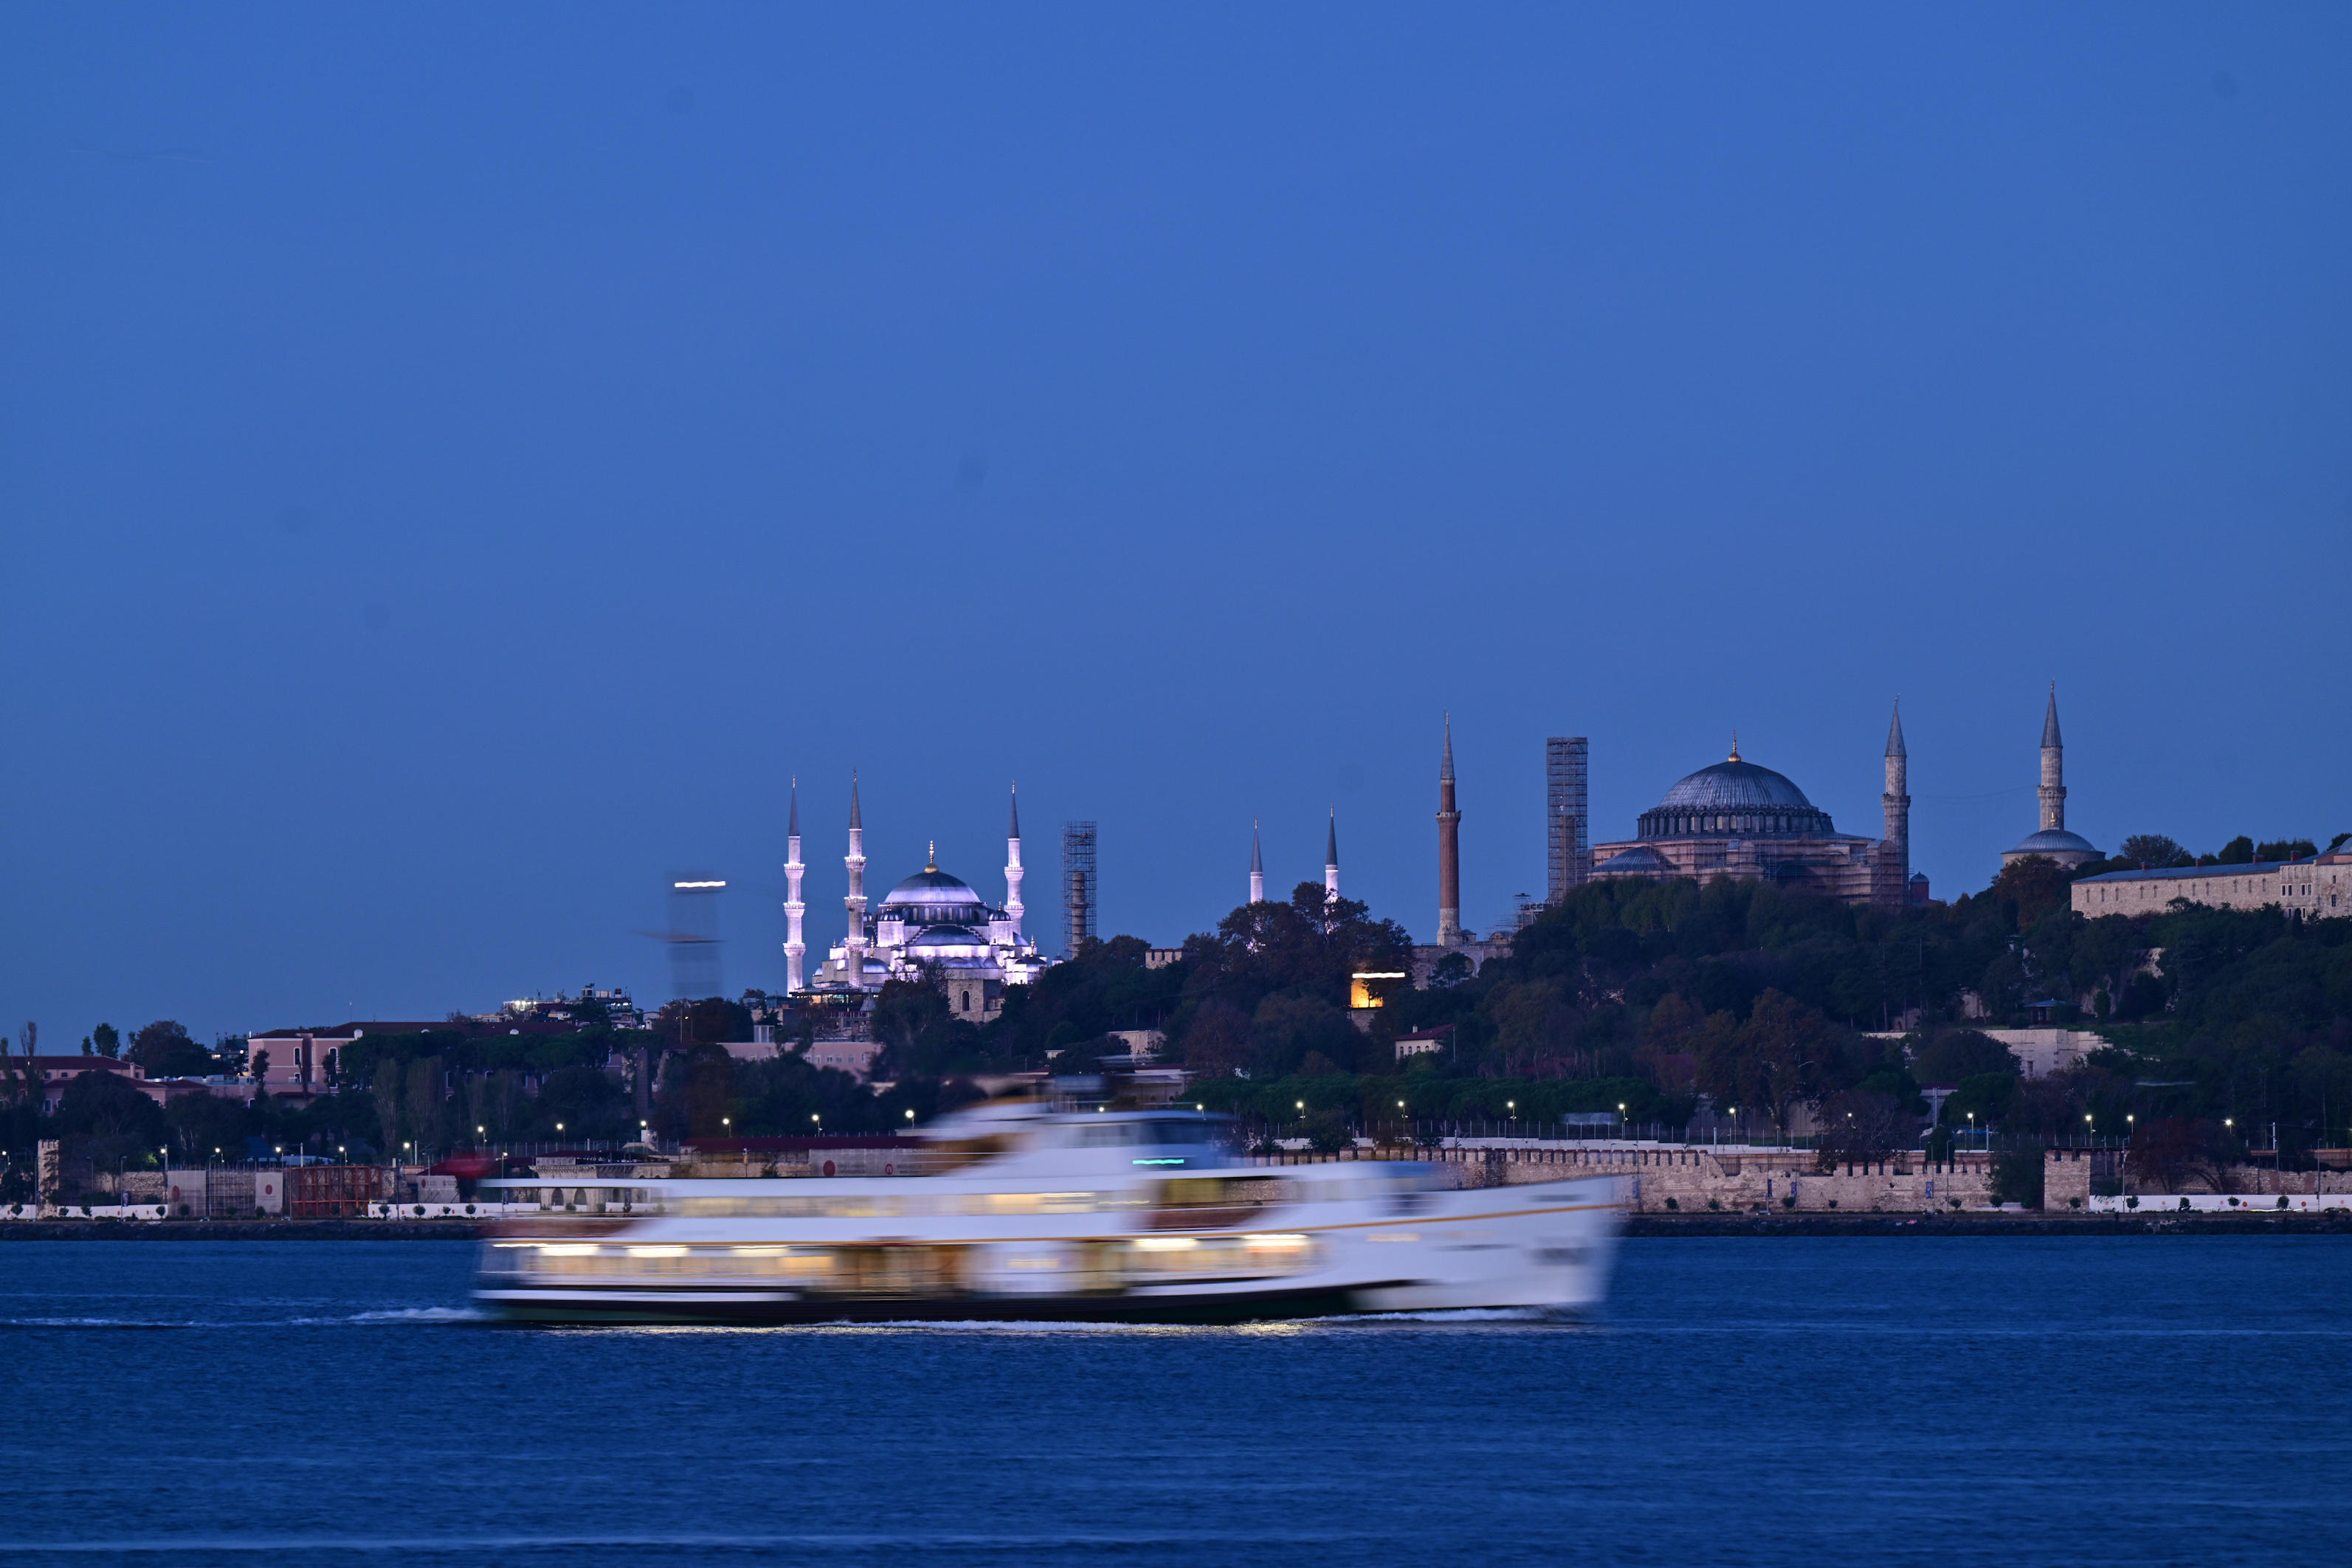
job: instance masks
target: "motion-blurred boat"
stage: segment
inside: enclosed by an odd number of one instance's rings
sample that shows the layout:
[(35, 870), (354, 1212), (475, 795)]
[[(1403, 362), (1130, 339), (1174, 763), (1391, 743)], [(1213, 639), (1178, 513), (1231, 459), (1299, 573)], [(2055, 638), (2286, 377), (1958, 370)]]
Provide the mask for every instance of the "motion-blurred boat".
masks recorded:
[(560, 1192), (530, 1176), (484, 1183), (486, 1197), (542, 1204), (545, 1214), (509, 1220), (485, 1249), (476, 1300), (503, 1319), (541, 1322), (736, 1323), (974, 1319), (1227, 1322), (1269, 1318), (1491, 1308), (1568, 1313), (1597, 1304), (1606, 1292), (1620, 1207), (1613, 1177), (1457, 1190), (1439, 1168), (1406, 1161), (1359, 1161), (1266, 1167), (1240, 1163), (1223, 1145), (1222, 1119), (1171, 1112), (1070, 1113), (997, 1102), (935, 1123), (916, 1175), (761, 1179), (617, 1177)]

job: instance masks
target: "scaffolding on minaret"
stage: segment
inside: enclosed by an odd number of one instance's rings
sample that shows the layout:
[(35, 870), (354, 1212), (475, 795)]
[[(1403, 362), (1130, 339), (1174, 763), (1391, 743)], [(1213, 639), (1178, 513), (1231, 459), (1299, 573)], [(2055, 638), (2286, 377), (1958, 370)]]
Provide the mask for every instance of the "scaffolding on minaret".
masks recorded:
[(1066, 822), (1062, 831), (1062, 874), (1065, 922), (1064, 956), (1075, 956), (1082, 946), (1097, 939), (1097, 824), (1090, 821)]
[(1588, 738), (1583, 737), (1550, 737), (1546, 742), (1546, 768), (1548, 837), (1547, 858), (1547, 903), (1557, 905), (1564, 901), (1568, 894), (1585, 881), (1591, 870), (1588, 800)]

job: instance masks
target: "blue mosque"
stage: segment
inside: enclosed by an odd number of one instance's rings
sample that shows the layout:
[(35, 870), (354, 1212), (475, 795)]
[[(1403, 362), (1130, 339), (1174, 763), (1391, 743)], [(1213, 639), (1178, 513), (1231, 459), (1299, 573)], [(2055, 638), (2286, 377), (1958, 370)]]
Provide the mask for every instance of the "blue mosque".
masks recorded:
[(1048, 966), (1034, 939), (1024, 934), (1023, 869), (1016, 796), (1010, 813), (1005, 901), (992, 905), (966, 882), (939, 868), (935, 847), (923, 870), (896, 883), (870, 913), (865, 885), (864, 832), (856, 781), (853, 779), (845, 864), (848, 880), (844, 936), (819, 966), (812, 984), (806, 984), (802, 844), (794, 790), (787, 837), (787, 989), (795, 995), (857, 1001), (890, 980), (927, 980), (941, 988), (955, 1016), (974, 1022), (987, 1022), (1002, 1009), (1005, 986), (1026, 984)]

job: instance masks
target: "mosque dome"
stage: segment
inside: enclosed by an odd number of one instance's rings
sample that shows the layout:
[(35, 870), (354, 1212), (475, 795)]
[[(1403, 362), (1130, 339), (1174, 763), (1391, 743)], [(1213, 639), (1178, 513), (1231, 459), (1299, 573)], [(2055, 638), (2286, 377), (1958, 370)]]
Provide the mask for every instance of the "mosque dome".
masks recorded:
[(2084, 837), (2064, 829), (2044, 829), (2029, 835), (2001, 857), (2005, 866), (2027, 858), (2040, 856), (2069, 869), (2101, 858), (2101, 852)]
[(1643, 839), (1696, 837), (1827, 837), (1834, 832), (1829, 814), (1813, 806), (1797, 784), (1778, 771), (1742, 760), (1735, 751), (1729, 759), (1700, 769), (1675, 782), (1654, 809), (1640, 817), (1638, 836)]
[(884, 897), (877, 914), (881, 919), (898, 919), (917, 926), (986, 925), (991, 910), (974, 889), (961, 880), (932, 866), (900, 882)]
[(1675, 866), (1657, 851), (1645, 845), (1638, 844), (1595, 865), (1591, 874), (1597, 879), (1612, 877), (1633, 876), (1661, 878), (1675, 874)]

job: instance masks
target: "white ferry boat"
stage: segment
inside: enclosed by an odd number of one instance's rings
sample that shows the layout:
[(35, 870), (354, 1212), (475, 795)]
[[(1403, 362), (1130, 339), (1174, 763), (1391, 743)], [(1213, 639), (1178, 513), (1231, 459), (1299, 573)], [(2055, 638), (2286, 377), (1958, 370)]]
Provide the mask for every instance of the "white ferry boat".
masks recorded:
[(1494, 1307), (1570, 1312), (1599, 1303), (1606, 1291), (1621, 1205), (1612, 1176), (1457, 1191), (1428, 1165), (1369, 1161), (1267, 1167), (1240, 1164), (1222, 1145), (1220, 1119), (1170, 1112), (1061, 1113), (998, 1102), (935, 1123), (919, 1176), (744, 1179), (617, 1178), (557, 1187), (530, 1176), (484, 1183), (486, 1197), (541, 1205), (541, 1214), (508, 1221), (485, 1250), (476, 1300), (502, 1319), (552, 1323), (743, 1323), (972, 1319), (1224, 1322), (1284, 1317)]

